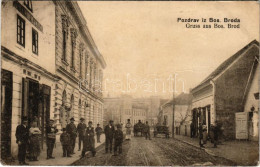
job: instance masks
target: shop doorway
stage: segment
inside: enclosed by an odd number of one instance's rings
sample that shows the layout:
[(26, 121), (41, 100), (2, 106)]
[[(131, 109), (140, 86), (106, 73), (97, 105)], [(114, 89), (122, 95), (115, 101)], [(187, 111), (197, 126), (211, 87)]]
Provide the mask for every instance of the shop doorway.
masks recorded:
[(1, 78), (2, 76), (1, 83), (1, 159), (5, 161), (8, 157), (11, 157), (11, 134), (12, 114), (12, 102), (13, 80), (12, 82), (13, 78), (12, 72), (5, 70), (2, 69), (1, 72)]
[(51, 89), (49, 86), (41, 84), (37, 81), (27, 78), (23, 78), (23, 100), (22, 111), (22, 115), (28, 117), (29, 127), (33, 121), (37, 121), (37, 125), (40, 129), (42, 133), (41, 140), (41, 145), (43, 149), (44, 140), (45, 141), (46, 139), (46, 130), (45, 130), (50, 118), (50, 99)]

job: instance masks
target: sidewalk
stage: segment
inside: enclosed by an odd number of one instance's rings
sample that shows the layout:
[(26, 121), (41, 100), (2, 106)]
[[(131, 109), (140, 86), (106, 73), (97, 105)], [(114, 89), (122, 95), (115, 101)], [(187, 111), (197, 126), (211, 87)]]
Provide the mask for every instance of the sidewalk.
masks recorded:
[[(214, 145), (209, 140), (205, 146), (205, 152), (206, 152), (211, 155), (226, 158), (238, 164), (236, 165), (243, 166), (256, 165), (258, 164), (259, 156), (259, 146), (258, 142), (244, 141), (232, 140), (234, 141), (227, 141), (223, 142), (223, 144), (217, 146), (217, 148), (213, 148)], [(175, 134), (175, 139), (186, 143), (194, 146), (200, 148), (199, 143), (199, 139), (197, 138), (191, 138), (186, 136), (176, 135)]]
[[(39, 161), (30, 161), (26, 160), (27, 164), (28, 162), (30, 166), (66, 166), (71, 165), (71, 164), (79, 159), (81, 155), (81, 151), (78, 151), (78, 138), (76, 139), (75, 150), (74, 148), (75, 154), (72, 155), (72, 157), (62, 157), (63, 155), (62, 147), (60, 142), (59, 141), (57, 136), (56, 141), (56, 146), (53, 151), (53, 157), (54, 155), (55, 159), (46, 159), (47, 155), (46, 150), (46, 144), (44, 147), (39, 157), (38, 158)], [(96, 136), (95, 137), (95, 146), (96, 148), (105, 142), (105, 136), (106, 135), (102, 134), (100, 139), (101, 141), (101, 143), (97, 143)], [(18, 160), (16, 160), (14, 164), (10, 164), (13, 165), (19, 165)]]

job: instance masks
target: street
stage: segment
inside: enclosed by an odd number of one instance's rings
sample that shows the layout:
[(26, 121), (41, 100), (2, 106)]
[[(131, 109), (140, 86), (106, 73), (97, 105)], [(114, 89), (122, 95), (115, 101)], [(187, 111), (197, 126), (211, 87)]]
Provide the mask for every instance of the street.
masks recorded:
[(105, 155), (105, 146), (104, 144), (97, 148), (97, 156), (93, 157), (89, 154), (84, 158), (75, 162), (71, 165), (103, 166), (172, 166), (172, 165), (187, 166), (194, 165), (192, 166), (201, 165), (209, 166), (214, 165), (216, 166), (221, 165), (235, 165), (235, 163), (229, 160), (223, 158), (217, 157), (212, 156), (208, 154), (203, 150), (195, 147), (174, 139), (156, 138), (152, 138), (152, 140), (147, 140), (143, 137), (132, 137), (131, 141), (123, 141), (123, 152), (121, 155), (115, 156), (109, 153)]

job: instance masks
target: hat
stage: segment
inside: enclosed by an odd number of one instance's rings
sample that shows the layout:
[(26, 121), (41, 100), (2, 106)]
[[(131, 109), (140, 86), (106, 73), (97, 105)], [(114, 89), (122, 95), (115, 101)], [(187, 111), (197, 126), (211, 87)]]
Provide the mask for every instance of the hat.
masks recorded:
[(101, 125), (99, 123), (96, 125)]
[(73, 117), (69, 120), (71, 120), (75, 121), (75, 119)]
[(112, 120), (108, 121), (111, 122), (115, 122)]
[(80, 120), (86, 120), (84, 118), (80, 118)]
[(92, 124), (92, 121), (87, 122), (90, 123)]
[(66, 131), (66, 128), (62, 128), (62, 131)]

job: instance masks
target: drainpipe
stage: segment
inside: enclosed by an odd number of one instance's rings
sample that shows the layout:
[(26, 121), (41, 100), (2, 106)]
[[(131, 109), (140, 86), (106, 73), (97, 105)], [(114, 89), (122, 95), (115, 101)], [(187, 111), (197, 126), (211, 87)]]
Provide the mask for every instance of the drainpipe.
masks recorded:
[(210, 80), (210, 84), (212, 85), (213, 89), (213, 108), (214, 118), (213, 125), (215, 125), (216, 119), (216, 102), (215, 98), (216, 90), (216, 85), (214, 81), (215, 80)]

